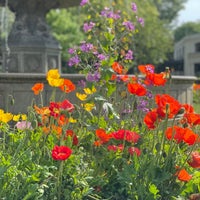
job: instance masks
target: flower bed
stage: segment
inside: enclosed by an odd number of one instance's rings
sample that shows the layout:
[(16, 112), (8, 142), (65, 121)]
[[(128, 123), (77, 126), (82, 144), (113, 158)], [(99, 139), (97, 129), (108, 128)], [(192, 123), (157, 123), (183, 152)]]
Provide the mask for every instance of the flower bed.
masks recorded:
[[(167, 93), (161, 94), (151, 92), (152, 87), (159, 88), (169, 83), (171, 78), (169, 69), (161, 73), (155, 73), (155, 66), (148, 64), (138, 66), (138, 71), (144, 75), (143, 80), (138, 76), (127, 76), (125, 66), (132, 60), (130, 48), (122, 55), (122, 59), (117, 60), (118, 54), (110, 48), (105, 48), (114, 43), (115, 33), (111, 31), (110, 35), (105, 34), (106, 43), (98, 49), (97, 46), (82, 44), (77, 48), (70, 51), (73, 58), (70, 62), (79, 67), (88, 66), (82, 70), (86, 75), (86, 81), (82, 80), (76, 86), (71, 80), (61, 77), (57, 69), (50, 69), (46, 76), (48, 87), (52, 87), (52, 93), (48, 98), (48, 102), (43, 102), (43, 93), (45, 85), (41, 82), (32, 85), (32, 91), (38, 99), (30, 105), (27, 114), (13, 114), (4, 110), (0, 110), (0, 128), (1, 132), (0, 143), (1, 147), (0, 154), (1, 159), (0, 166), (0, 198), (5, 199), (55, 199), (90, 200), (110, 199), (114, 200), (123, 199), (163, 199), (198, 199), (200, 188), (200, 154), (199, 149), (200, 135), (200, 114), (196, 113), (191, 105), (182, 103)], [(112, 27), (119, 19), (118, 15), (106, 10), (102, 14)], [(130, 22), (118, 21), (124, 26), (124, 37), (130, 35), (134, 29)], [(73, 92), (77, 101), (72, 102), (68, 97)], [(132, 9), (135, 13), (136, 5), (132, 4)], [(88, 32), (95, 27), (93, 23)], [(88, 1), (82, 1), (83, 6)], [(113, 18), (110, 23), (110, 13)]]

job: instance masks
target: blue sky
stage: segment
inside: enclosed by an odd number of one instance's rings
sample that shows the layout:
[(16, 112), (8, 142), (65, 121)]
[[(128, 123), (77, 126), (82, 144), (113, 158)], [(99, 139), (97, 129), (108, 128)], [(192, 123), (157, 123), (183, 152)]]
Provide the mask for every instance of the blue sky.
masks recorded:
[(185, 9), (181, 11), (180, 10), (179, 16), (177, 21), (179, 25), (186, 22), (191, 21), (193, 21), (194, 22), (199, 20), (200, 22), (200, 0), (187, 0), (187, 2), (185, 4)]

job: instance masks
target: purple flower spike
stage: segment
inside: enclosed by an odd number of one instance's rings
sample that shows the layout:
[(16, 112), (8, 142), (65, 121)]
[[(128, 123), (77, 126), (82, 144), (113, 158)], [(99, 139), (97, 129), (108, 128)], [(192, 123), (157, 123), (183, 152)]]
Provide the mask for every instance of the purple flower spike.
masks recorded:
[(130, 31), (134, 30), (135, 28), (133, 24), (131, 23), (133, 22), (127, 21), (123, 22), (122, 25), (123, 25)]

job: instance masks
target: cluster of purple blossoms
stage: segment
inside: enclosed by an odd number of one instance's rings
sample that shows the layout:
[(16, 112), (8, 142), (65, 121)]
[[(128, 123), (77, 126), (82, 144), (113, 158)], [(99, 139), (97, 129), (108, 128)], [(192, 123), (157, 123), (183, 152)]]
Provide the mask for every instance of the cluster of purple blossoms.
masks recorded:
[(129, 50), (128, 51), (125, 56), (125, 60), (133, 60), (133, 51)]
[(73, 48), (70, 48), (68, 51), (69, 54), (73, 54), (77, 51)]
[(94, 26), (95, 26), (95, 23), (91, 22), (87, 23), (84, 23), (83, 28), (84, 32), (86, 32), (91, 31)]
[(92, 74), (93, 73), (88, 73), (86, 79), (87, 81), (92, 82), (98, 82), (99, 81), (101, 76), (100, 77), (100, 73), (97, 71), (96, 71)]
[(128, 21), (126, 21), (121, 24), (124, 25), (127, 29), (127, 30), (131, 31), (135, 29), (135, 28), (132, 22)]
[(120, 11), (117, 11), (117, 13), (115, 13), (112, 11), (110, 11), (110, 8), (105, 7), (104, 10), (102, 10), (100, 15), (107, 18), (118, 19), (122, 16), (120, 16)]
[(83, 42), (80, 47), (81, 51), (86, 52), (88, 52), (92, 50), (93, 48), (93, 44), (89, 43)]
[(79, 64), (80, 60), (78, 56), (76, 54), (75, 56), (70, 58), (68, 62), (68, 64), (70, 67), (75, 65)]
[(78, 80), (77, 86), (81, 88), (85, 88), (86, 87), (86, 83), (85, 80), (80, 80), (79, 82)]
[(143, 112), (145, 112), (145, 113), (149, 111), (149, 108), (147, 108), (148, 104), (148, 101), (142, 100), (141, 99), (137, 106), (137, 109)]
[(134, 12), (137, 12), (137, 5), (133, 2), (132, 4), (131, 2), (131, 7)]
[(88, 0), (83, 0), (80, 2), (80, 6), (83, 6), (89, 2)]
[(98, 54), (97, 57), (100, 61), (104, 60), (108, 57), (103, 54)]

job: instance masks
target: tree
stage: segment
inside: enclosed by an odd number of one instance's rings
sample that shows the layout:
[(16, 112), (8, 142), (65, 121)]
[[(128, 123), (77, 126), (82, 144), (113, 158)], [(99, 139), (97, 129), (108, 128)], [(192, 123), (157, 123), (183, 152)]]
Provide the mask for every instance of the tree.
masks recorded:
[(179, 41), (186, 36), (198, 33), (200, 33), (200, 21), (198, 22), (189, 22), (185, 23), (178, 27), (174, 30), (174, 38), (175, 42), (178, 42)]
[(186, 0), (151, 0), (154, 5), (156, 6), (159, 13), (159, 18), (162, 20), (166, 21), (167, 23), (171, 23), (178, 15), (179, 11), (183, 9), (184, 7), (184, 3), (188, 1)]
[[(53, 36), (59, 41), (62, 48), (62, 56), (63, 64), (69, 59), (68, 49), (72, 47), (84, 39), (84, 35), (82, 31), (80, 30), (82, 23), (78, 7), (73, 7), (75, 8), (61, 9), (52, 10), (46, 15), (47, 22), (50, 26), (52, 30)], [(63, 67), (64, 72), (69, 72), (71, 71), (66, 71), (67, 67)]]

